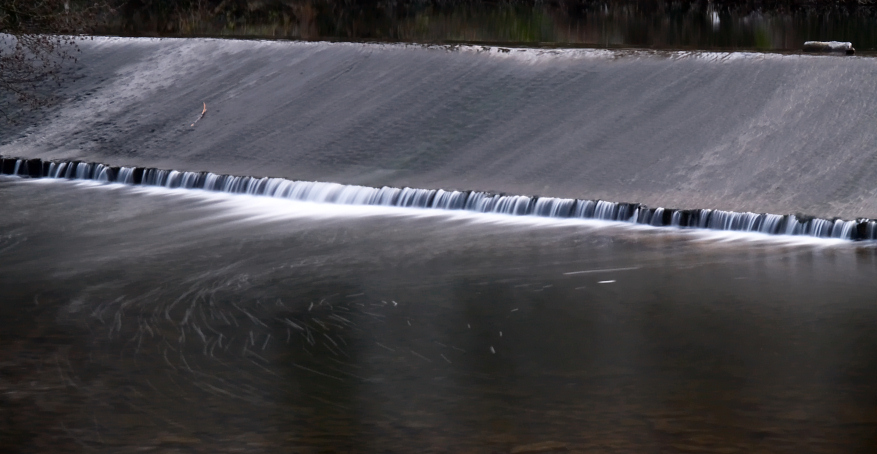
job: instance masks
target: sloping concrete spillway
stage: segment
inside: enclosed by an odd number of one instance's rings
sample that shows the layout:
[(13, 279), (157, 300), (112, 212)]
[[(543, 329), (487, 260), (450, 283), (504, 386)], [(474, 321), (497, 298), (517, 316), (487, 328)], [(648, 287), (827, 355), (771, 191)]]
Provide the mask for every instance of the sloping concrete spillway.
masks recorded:
[[(580, 50), (552, 50), (369, 44), (102, 38), (82, 43), (82, 56), (65, 89), (70, 98), (25, 126), (4, 126), (0, 155), (91, 162), (365, 185), (476, 191), (641, 203), (654, 207), (807, 214), (827, 218), (877, 218), (877, 132), (876, 59), (800, 55)], [(210, 111), (194, 128), (190, 126), (200, 112), (204, 101)]]
[[(877, 240), (876, 231), (872, 60), (860, 58), (734, 54), (424, 48), (420, 46), (109, 38), (85, 42), (80, 65), (65, 88), (71, 99), (0, 134), (0, 452), (117, 452), (185, 450), (203, 452), (700, 452), (877, 453), (877, 330)], [(780, 236), (645, 227), (641, 225), (774, 232)]]

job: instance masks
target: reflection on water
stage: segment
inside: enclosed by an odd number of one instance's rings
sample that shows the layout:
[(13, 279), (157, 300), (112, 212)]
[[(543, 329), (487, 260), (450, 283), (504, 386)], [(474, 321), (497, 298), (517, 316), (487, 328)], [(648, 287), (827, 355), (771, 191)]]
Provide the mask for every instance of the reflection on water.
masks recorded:
[(0, 436), (4, 445), (31, 451), (128, 451), (151, 448), (205, 451), (505, 452), (555, 448), (573, 451), (758, 450), (797, 452), (871, 452), (876, 445), (877, 347), (873, 244), (786, 244), (768, 239), (719, 241), (690, 232), (598, 227), (594, 224), (502, 222), (492, 218), (417, 215), (337, 206), (319, 216), (319, 206), (290, 204), (286, 212), (235, 208), (251, 199), (241, 196), (200, 196), (197, 191), (146, 191), (123, 187), (3, 179), (0, 185), (5, 214), (0, 220)]
[(346, 4), (328, 1), (290, 3), (250, 2), (248, 9), (242, 10), (227, 2), (216, 8), (194, 8), (190, 11), (128, 9), (111, 18), (105, 32), (139, 35), (193, 36), (244, 36), (323, 40), (381, 40), (411, 42), (482, 42), (489, 43), (581, 45), (585, 46), (712, 49), (746, 49), (799, 51), (806, 40), (830, 40), (851, 41), (858, 50), (874, 50), (877, 46), (877, 11), (872, 6), (830, 5), (760, 5), (714, 2), (677, 2), (645, 1), (613, 2), (467, 2), (463, 4), (439, 2), (377, 2)]

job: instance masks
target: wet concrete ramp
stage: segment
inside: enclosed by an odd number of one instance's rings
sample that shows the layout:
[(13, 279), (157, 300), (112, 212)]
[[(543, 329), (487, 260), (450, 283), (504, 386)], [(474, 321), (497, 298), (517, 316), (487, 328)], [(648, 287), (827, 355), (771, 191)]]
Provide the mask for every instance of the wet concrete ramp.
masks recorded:
[[(25, 127), (4, 126), (0, 155), (51, 159), (77, 159), (124, 166), (147, 166), (368, 185), (482, 191), (643, 203), (651, 206), (808, 214), (825, 217), (877, 217), (877, 137), (875, 60), (869, 58), (763, 54), (523, 49), (368, 44), (103, 38), (84, 43), (79, 64), (64, 91), (70, 98)], [(204, 101), (209, 111), (193, 128)]]

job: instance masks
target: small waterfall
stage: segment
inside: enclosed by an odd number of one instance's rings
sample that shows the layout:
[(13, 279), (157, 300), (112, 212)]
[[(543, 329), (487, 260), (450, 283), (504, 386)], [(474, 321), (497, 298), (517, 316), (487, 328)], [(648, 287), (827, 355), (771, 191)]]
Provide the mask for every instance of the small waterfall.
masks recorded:
[(100, 182), (109, 182), (111, 173), (113, 169), (102, 164), (97, 164), (97, 165), (94, 171), (95, 178), (94, 179)]
[(670, 223), (665, 214), (665, 209), (662, 207), (658, 207), (651, 213), (651, 217), (649, 220), (648, 224), (652, 226), (656, 226), (669, 225)]
[(580, 218), (594, 218), (594, 215), (597, 203), (593, 201), (589, 200), (576, 200), (575, 207), (573, 213), (571, 217)]
[(866, 219), (851, 221), (836, 219), (831, 220), (797, 215), (764, 214), (705, 209), (679, 210), (661, 207), (653, 208), (633, 203), (618, 203), (609, 201), (495, 194), (476, 191), (456, 191), (385, 187), (379, 188), (323, 182), (297, 181), (279, 178), (239, 176), (149, 168), (113, 167), (102, 164), (76, 161), (44, 161), (0, 157), (0, 174), (32, 178), (56, 178), (92, 180), (101, 182), (202, 190), (282, 198), (308, 202), (403, 207), (426, 209), (459, 210), (520, 216), (590, 219), (632, 223), (660, 227), (694, 228), (729, 231), (752, 232), (776, 235), (796, 235), (853, 240), (877, 240), (877, 221)]
[(576, 204), (576, 200), (572, 199), (553, 198), (549, 197), (545, 197), (536, 199), (532, 214), (538, 216), (564, 218), (570, 217)]
[(119, 169), (118, 176), (116, 182), (124, 184), (133, 185), (134, 183), (134, 169), (136, 168), (130, 167), (122, 167)]

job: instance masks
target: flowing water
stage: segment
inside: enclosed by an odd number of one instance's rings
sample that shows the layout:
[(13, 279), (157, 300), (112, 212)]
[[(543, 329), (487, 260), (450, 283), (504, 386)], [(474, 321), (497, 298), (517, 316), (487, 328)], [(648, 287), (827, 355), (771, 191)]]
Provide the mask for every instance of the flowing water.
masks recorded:
[(866, 219), (854, 221), (834, 220), (788, 215), (741, 213), (709, 209), (687, 210), (652, 208), (639, 204), (561, 198), (495, 194), (478, 191), (453, 191), (391, 187), (373, 188), (355, 185), (306, 181), (295, 181), (279, 178), (220, 175), (209, 172), (196, 172), (130, 167), (114, 167), (96, 163), (43, 161), (39, 159), (0, 158), (0, 173), (31, 178), (68, 179), (172, 188), (193, 189), (297, 200), (307, 202), (416, 208), (423, 209), (456, 210), (517, 216), (533, 216), (566, 219), (593, 219), (624, 222), (660, 227), (665, 226), (759, 233), (774, 235), (795, 235), (852, 240), (877, 240), (877, 221)]
[[(0, 165), (0, 452), (547, 452), (873, 452), (877, 444), (877, 296), (873, 146), (872, 60), (866, 58), (576, 51), (550, 53), (349, 44), (100, 39), (85, 45), (77, 78), (65, 90), (79, 94), (23, 124), (3, 126)], [(204, 98), (209, 112), (193, 127)]]
[[(514, 49), (341, 43), (261, 42), (209, 40), (100, 38), (82, 43), (82, 56), (61, 93), (68, 100), (0, 132), (0, 155), (246, 176), (265, 176), (377, 187), (406, 187), (638, 203), (659, 207), (816, 216), (827, 219), (877, 218), (877, 181), (875, 73), (877, 58), (733, 53)], [(194, 127), (204, 102), (209, 112)]]
[(2, 177), (0, 192), (4, 205), (0, 243), (0, 286), (2, 290), (2, 390), (5, 442), (24, 449), (130, 451), (146, 448), (217, 451), (238, 449), (276, 451), (506, 452), (538, 443), (574, 451), (713, 450), (815, 452), (866, 452), (874, 447), (877, 333), (873, 330), (876, 256), (870, 243), (692, 230), (663, 230), (618, 223), (385, 207), (332, 205), (188, 190)]

